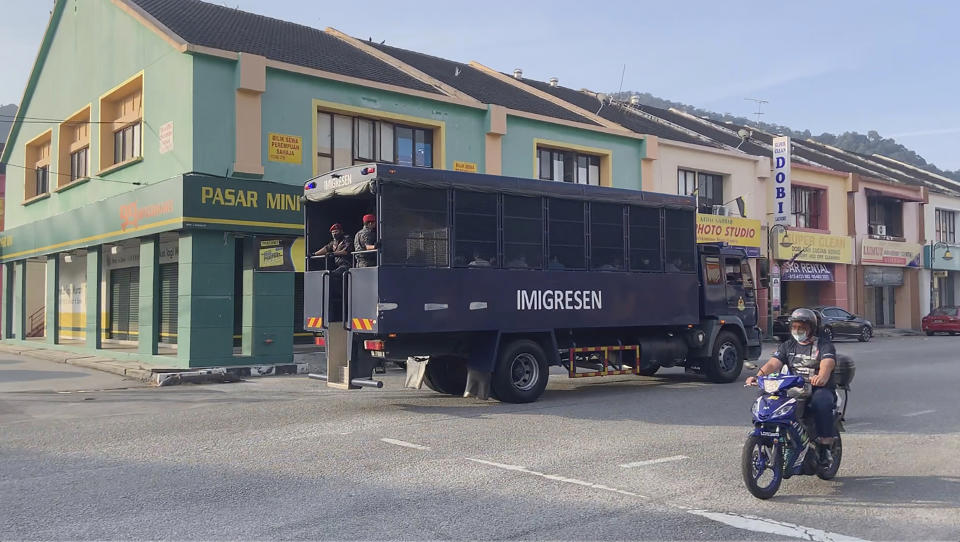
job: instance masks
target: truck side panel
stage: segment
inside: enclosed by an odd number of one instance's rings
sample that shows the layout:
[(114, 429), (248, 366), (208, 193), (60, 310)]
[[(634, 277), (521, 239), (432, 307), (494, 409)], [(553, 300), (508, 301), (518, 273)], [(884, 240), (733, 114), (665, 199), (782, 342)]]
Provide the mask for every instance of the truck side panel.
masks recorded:
[[(400, 333), (499, 330), (504, 333), (545, 329), (662, 326), (684, 326), (699, 322), (699, 301), (696, 274), (509, 270), (493, 269), (471, 269), (379, 267), (378, 277), (380, 310), (377, 323), (379, 333)], [(351, 278), (351, 290), (361, 288), (362, 279), (356, 275)], [(354, 313), (353, 317), (370, 317)]]

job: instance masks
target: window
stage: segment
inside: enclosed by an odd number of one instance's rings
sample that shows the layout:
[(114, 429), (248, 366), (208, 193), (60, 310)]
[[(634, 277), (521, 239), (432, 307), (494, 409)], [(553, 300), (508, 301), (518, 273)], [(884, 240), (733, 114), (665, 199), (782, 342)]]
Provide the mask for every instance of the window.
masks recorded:
[(821, 229), (825, 229), (825, 224), (821, 222), (821, 204), (824, 191), (800, 186), (794, 186), (791, 191), (792, 225), (800, 228)]
[(443, 267), (449, 265), (448, 250), (449, 243), (448, 222), (448, 194), (446, 190), (414, 188), (387, 184), (384, 188), (383, 200), (389, 202), (381, 213), (382, 230), (381, 235), (381, 263), (388, 265), (401, 265)]
[[(140, 73), (100, 99), (100, 168), (104, 169), (142, 157), (143, 90), (143, 77)], [(75, 138), (76, 147), (67, 149), (72, 152), (83, 146), (80, 137)], [(63, 163), (66, 167), (67, 154), (62, 154)]]
[(693, 212), (689, 211), (673, 209), (666, 209), (664, 213), (665, 217), (665, 246), (666, 266), (667, 272), (695, 272), (695, 262), (694, 257), (696, 241), (696, 220)]
[(579, 184), (600, 185), (600, 156), (584, 154), (568, 151), (537, 147), (537, 177), (542, 180), (549, 180), (567, 182)]
[(49, 192), (49, 166), (43, 166), (35, 169), (35, 188), (37, 196)]
[(870, 235), (893, 237), (903, 237), (903, 216), (902, 201), (894, 198), (875, 196), (868, 196), (868, 209), (869, 231)]
[(935, 214), (936, 241), (951, 243), (956, 243), (956, 238), (955, 232), (956, 226), (956, 212), (940, 209), (936, 209)]
[(712, 214), (714, 205), (720, 206), (724, 204), (723, 195), (723, 177), (719, 175), (678, 169), (678, 195), (697, 196), (698, 211), (705, 214)]
[(90, 175), (90, 157), (89, 153), (90, 141), (90, 116), (91, 106), (88, 105), (64, 121), (59, 128), (59, 150), (56, 186), (61, 187)]
[(591, 246), (590, 250), (591, 258), (591, 269), (608, 271), (625, 270), (624, 245), (624, 209), (623, 205), (600, 203), (592, 203), (590, 207), (591, 217)]
[(71, 161), (70, 166), (70, 176), (69, 181), (72, 182), (88, 176), (88, 160), (89, 148), (86, 147), (70, 154)]
[(317, 150), (318, 174), (359, 163), (366, 163), (375, 161), (402, 165), (433, 168), (433, 131), (428, 129), (397, 125), (390, 122), (361, 117), (354, 117), (320, 111), (317, 117)]
[(540, 269), (544, 266), (542, 260), (543, 252), (543, 239), (544, 231), (542, 202), (540, 198), (504, 195), (502, 208), (503, 222), (503, 237), (504, 267), (515, 269)]
[(25, 160), (24, 201), (49, 193), (49, 180), (51, 157), (52, 129), (43, 133), (27, 143), (25, 150)]
[(484, 267), (499, 267), (497, 259), (497, 195), (477, 192), (456, 191), (454, 213), (455, 253), (454, 266), (477, 268)]
[(662, 235), (661, 230), (661, 217), (659, 208), (632, 206), (629, 208), (630, 262), (630, 269), (638, 271), (662, 271), (661, 250)]
[(141, 156), (141, 124), (137, 123), (123, 128), (114, 133), (114, 164), (119, 164)]
[(707, 284), (717, 286), (723, 284), (723, 275), (721, 271), (720, 258), (715, 256), (709, 256), (704, 258), (705, 274)]
[(548, 220), (549, 218), (548, 231), (549, 239), (547, 268), (556, 270), (569, 269), (585, 269), (585, 235), (584, 202), (575, 200), (555, 199), (549, 199)]

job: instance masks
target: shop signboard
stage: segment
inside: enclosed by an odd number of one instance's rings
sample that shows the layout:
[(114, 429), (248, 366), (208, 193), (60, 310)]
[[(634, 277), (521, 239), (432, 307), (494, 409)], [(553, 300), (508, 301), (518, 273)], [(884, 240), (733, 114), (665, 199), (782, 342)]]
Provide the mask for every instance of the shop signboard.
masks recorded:
[(920, 267), (920, 262), (922, 250), (922, 244), (873, 239), (863, 239), (861, 246), (861, 264), (870, 265), (904, 267)]
[(782, 281), (821, 282), (833, 282), (834, 278), (832, 264), (803, 262), (785, 262), (783, 268)]
[(697, 214), (697, 243), (719, 243), (744, 249), (750, 257), (759, 257), (761, 244), (761, 224), (759, 220), (708, 214)]
[(305, 272), (304, 249), (305, 245), (304, 237), (255, 237), (254, 244), (256, 253), (255, 266), (256, 271), (291, 272)]
[(268, 161), (276, 162), (298, 164), (302, 163), (302, 150), (303, 146), (302, 137), (294, 135), (274, 133), (269, 133)]
[(886, 267), (864, 266), (864, 285), (870, 287), (893, 287), (902, 286), (904, 282), (904, 269), (899, 267)]
[(773, 142), (774, 178), (772, 185), (774, 192), (774, 223), (787, 225), (791, 217), (791, 143), (789, 137), (774, 137)]
[(783, 233), (778, 234), (777, 242), (774, 248), (774, 258), (781, 260), (788, 260), (812, 262), (847, 264), (853, 263), (853, 243), (851, 237), (834, 235), (795, 231), (791, 230), (786, 235), (790, 243), (790, 247), (782, 247), (784, 237)]

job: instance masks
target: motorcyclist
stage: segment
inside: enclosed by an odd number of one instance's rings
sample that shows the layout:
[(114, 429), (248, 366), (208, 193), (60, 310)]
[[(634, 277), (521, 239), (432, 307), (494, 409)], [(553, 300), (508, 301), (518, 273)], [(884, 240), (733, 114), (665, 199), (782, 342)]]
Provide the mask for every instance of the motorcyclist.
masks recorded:
[(771, 358), (759, 370), (757, 375), (746, 378), (746, 385), (756, 385), (758, 376), (765, 376), (780, 371), (785, 364), (792, 373), (802, 376), (812, 387), (811, 395), (807, 401), (807, 407), (812, 415), (819, 445), (820, 462), (827, 463), (831, 462), (830, 448), (834, 440), (834, 427), (833, 412), (835, 405), (835, 379), (833, 372), (836, 365), (836, 351), (829, 339), (817, 336), (818, 324), (818, 317), (811, 309), (799, 308), (792, 312), (790, 318), (791, 338), (783, 342)]

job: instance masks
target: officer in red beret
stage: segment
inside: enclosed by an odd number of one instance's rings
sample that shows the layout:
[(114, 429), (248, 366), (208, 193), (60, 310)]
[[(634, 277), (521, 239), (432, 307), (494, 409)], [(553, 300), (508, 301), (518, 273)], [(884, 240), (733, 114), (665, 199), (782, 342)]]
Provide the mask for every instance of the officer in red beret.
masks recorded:
[(345, 235), (341, 224), (335, 223), (329, 228), (333, 240), (313, 254), (318, 255), (333, 255), (336, 268), (333, 273), (338, 275), (342, 273), (351, 266), (350, 256), (354, 249), (353, 243), (349, 237)]
[(371, 214), (367, 214), (363, 216), (363, 228), (356, 234), (354, 243), (360, 253), (356, 254), (357, 267), (373, 267), (377, 265), (377, 257), (376, 252), (361, 252), (364, 251), (374, 251), (378, 248), (377, 225), (376, 215)]

